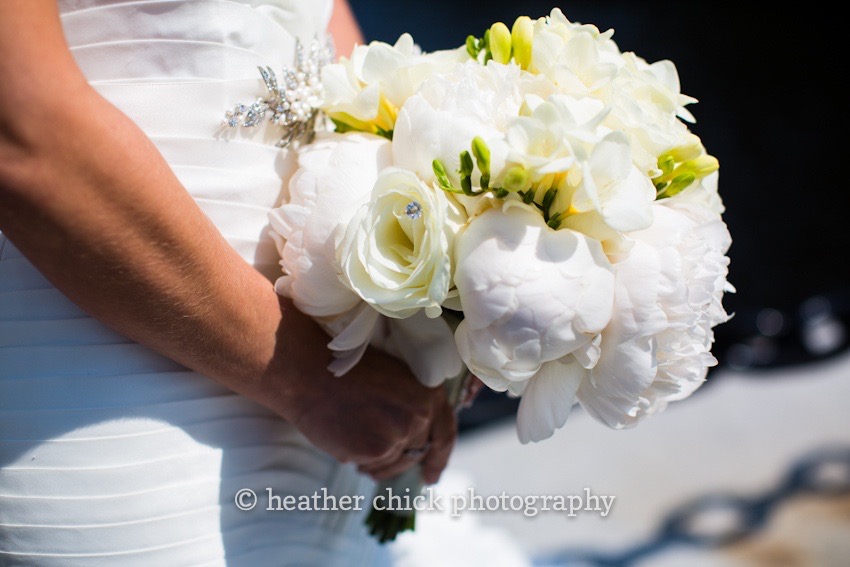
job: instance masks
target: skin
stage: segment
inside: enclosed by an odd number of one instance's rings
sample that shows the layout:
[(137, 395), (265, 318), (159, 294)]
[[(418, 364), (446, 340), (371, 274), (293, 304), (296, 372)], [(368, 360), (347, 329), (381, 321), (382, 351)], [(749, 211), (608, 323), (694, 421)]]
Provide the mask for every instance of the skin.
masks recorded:
[(334, 6), (332, 15), (329, 24), (329, 29), (333, 36), (338, 56), (349, 58), (355, 45), (364, 45), (365, 41), (363, 35), (350, 6), (346, 0), (334, 0)]
[[(431, 443), (431, 449), (421, 460), (425, 482), (435, 483), (445, 466), (456, 439), (456, 421), (441, 388), (425, 389), (400, 361), (371, 349), (349, 374), (339, 379), (328, 373), (328, 338), (316, 324), (275, 293), (271, 283), (239, 257), (200, 210), (145, 134), (128, 118), (89, 86), (66, 46), (55, 0), (3, 0), (0, 4), (0, 178), (0, 229), (59, 290), (97, 319), (121, 333), (267, 407), (294, 424), (314, 444), (341, 461), (355, 463), (378, 480), (401, 472), (417, 462), (403, 455), (403, 449)], [(349, 10), (340, 10), (334, 21), (335, 30), (348, 29), (343, 52), (362, 39)]]

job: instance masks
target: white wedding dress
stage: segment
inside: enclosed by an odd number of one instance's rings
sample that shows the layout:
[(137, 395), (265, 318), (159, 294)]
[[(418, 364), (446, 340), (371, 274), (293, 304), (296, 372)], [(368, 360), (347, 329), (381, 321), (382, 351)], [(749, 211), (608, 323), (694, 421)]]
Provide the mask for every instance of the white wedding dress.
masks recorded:
[[(109, 330), (66, 299), (0, 233), (0, 565), (131, 565), (369, 566), (383, 564), (388, 554), (366, 534), (363, 524), (374, 483), (311, 446), (294, 428), (263, 408)], [(296, 35), (306, 44), (325, 29), (331, 9), (331, 0), (146, 0), (59, 0), (63, 25), (75, 58), (95, 88), (127, 114), (150, 136), (190, 193), (242, 257), (274, 280), (278, 272), (275, 247), (267, 233), (267, 211), (278, 203), (293, 165), (292, 156), (273, 146), (278, 133), (269, 129), (227, 131), (219, 124), (228, 108), (266, 94), (257, 66), (293, 66)], [(362, 512), (266, 511), (268, 487), (278, 496), (321, 494), (324, 487), (331, 495), (367, 495)], [(256, 510), (240, 511), (234, 503), (238, 490), (251, 489), (260, 497)]]

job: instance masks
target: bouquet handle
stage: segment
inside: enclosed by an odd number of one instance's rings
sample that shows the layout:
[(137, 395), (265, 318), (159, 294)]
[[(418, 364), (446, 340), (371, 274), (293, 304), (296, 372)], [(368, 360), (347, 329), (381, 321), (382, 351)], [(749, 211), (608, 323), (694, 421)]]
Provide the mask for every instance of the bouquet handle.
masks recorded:
[[(394, 510), (382, 509), (375, 507), (376, 499), (373, 499), (373, 506), (366, 520), (370, 533), (382, 543), (394, 540), (400, 532), (415, 529), (415, 516), (416, 510), (411, 507)], [(396, 476), (378, 483), (376, 495), (391, 495), (409, 496), (411, 500), (422, 492), (425, 486), (422, 478), (421, 465), (418, 463), (407, 470)], [(456, 415), (462, 410), (469, 395), (470, 388), (473, 381), (473, 376), (465, 366), (463, 370), (458, 376), (446, 380), (443, 385), (446, 390), (447, 398)]]

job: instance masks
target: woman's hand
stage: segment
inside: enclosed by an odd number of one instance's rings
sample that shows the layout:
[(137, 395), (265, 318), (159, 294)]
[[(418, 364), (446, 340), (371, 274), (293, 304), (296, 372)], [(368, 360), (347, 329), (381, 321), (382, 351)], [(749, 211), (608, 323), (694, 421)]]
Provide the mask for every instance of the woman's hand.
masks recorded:
[[(421, 461), (424, 479), (428, 483), (436, 482), (446, 465), (456, 439), (456, 419), (443, 387), (427, 388), (421, 385), (402, 361), (369, 348), (359, 363), (344, 376), (334, 376), (326, 369), (332, 357), (326, 345), (330, 339), (313, 320), (297, 311), (288, 300), (281, 300), (284, 307), (284, 336), (288, 337), (255, 396), (289, 419), (316, 445), (340, 460), (360, 464), (360, 470), (378, 479), (390, 477)], [(421, 457), (413, 458), (405, 455), (405, 450), (428, 446), (429, 450)]]

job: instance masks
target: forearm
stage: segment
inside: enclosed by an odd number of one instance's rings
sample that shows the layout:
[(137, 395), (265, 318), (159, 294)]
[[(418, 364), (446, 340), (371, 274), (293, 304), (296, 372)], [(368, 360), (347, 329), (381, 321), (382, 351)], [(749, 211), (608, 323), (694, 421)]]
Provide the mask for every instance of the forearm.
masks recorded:
[[(72, 135), (51, 140), (52, 147), (36, 149), (34, 154), (15, 156), (18, 172), (0, 181), (9, 185), (0, 192), (0, 228), (51, 282), (86, 311), (124, 334), (198, 370), (219, 377), (256, 373), (272, 355), (274, 331), (281, 318), (271, 284), (240, 259), (196, 206), (149, 142), (118, 112), (103, 108), (100, 100), (101, 109), (95, 118), (67, 117), (53, 124)], [(104, 139), (121, 140), (121, 144), (102, 143)]]
[(89, 86), (68, 53), (53, 0), (0, 0), (0, 229), (55, 286), (92, 315), (123, 334), (263, 404), (294, 423), (309, 440), (338, 459), (358, 462), (375, 475), (391, 475), (414, 463), (403, 454), (406, 447), (420, 447), (431, 438), (433, 447), (423, 462), (424, 475), (433, 481), (446, 464), (454, 438), (453, 415), (442, 390), (422, 387), (400, 361), (370, 349), (343, 380), (326, 371), (331, 357), (327, 337), (314, 321), (277, 296), (270, 282), (239, 257), (199, 208), (144, 133)]
[[(251, 387), (251, 382), (260, 379), (274, 355), (281, 322), (281, 309), (271, 284), (236, 254), (186, 192), (151, 142), (132, 122), (89, 87), (76, 68), (63, 63), (59, 54), (54, 67), (0, 89), (0, 229), (54, 285), (89, 313), (125, 335), (238, 390)], [(22, 71), (6, 60), (2, 75)]]
[(364, 45), (365, 41), (362, 32), (351, 7), (348, 0), (334, 0), (334, 4), (332, 16), (329, 25), (329, 29), (333, 36), (336, 47), (337, 54), (342, 57), (349, 57), (355, 45)]

